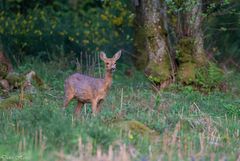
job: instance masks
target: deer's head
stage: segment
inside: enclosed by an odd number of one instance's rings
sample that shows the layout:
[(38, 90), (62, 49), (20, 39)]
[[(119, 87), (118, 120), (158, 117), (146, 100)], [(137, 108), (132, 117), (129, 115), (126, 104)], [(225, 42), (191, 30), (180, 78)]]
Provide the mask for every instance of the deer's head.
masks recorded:
[(121, 54), (121, 50), (119, 51), (111, 58), (107, 58), (105, 53), (103, 52), (100, 53), (100, 59), (104, 61), (106, 70), (111, 72), (115, 71), (116, 67), (116, 61), (120, 58)]

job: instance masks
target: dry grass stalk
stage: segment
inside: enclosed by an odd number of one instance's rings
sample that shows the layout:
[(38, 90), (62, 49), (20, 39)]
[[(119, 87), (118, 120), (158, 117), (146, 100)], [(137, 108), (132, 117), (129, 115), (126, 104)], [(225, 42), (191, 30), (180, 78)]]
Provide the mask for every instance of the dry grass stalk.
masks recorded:
[(68, 155), (63, 153), (63, 151), (60, 151), (60, 152), (56, 154), (58, 158), (59, 161), (63, 161), (61, 160), (68, 161), (109, 161), (130, 161), (132, 158), (125, 144), (119, 144), (119, 149), (116, 151), (114, 151), (112, 146), (110, 146), (107, 153), (102, 152), (101, 148), (98, 147), (96, 153), (97, 154), (93, 154), (93, 148), (92, 143), (88, 142), (85, 146), (82, 142), (81, 138), (79, 138), (78, 143), (78, 151), (76, 154)]
[(195, 158), (199, 158), (203, 156), (204, 156), (205, 152), (205, 148), (206, 146), (204, 137), (204, 133), (200, 133), (199, 135), (200, 145), (200, 152), (198, 152), (195, 156)]
[(169, 152), (168, 155), (168, 160), (171, 161), (172, 161), (173, 154), (175, 145), (177, 140), (177, 136), (180, 129), (180, 122), (178, 122), (175, 127), (175, 129), (172, 135), (172, 140), (170, 146), (171, 147)]
[(120, 108), (122, 111), (123, 103), (123, 87), (121, 90), (121, 101), (120, 104), (121, 102)]
[(181, 148), (181, 139), (180, 137), (177, 143), (178, 151), (178, 156), (179, 160), (183, 160), (183, 154)]

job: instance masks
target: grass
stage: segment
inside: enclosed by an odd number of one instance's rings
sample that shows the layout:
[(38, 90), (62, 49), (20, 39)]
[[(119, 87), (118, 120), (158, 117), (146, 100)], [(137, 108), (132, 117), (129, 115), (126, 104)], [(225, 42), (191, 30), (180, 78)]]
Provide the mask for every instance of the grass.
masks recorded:
[[(64, 79), (69, 75), (74, 72), (74, 68), (68, 65), (68, 60), (62, 59), (60, 62), (56, 61), (45, 63), (34, 60), (28, 60), (28, 63), (19, 66), (18, 71), (24, 73), (33, 69), (47, 83), (50, 88), (47, 90), (39, 90), (33, 96), (32, 103), (27, 102), (22, 110), (14, 108), (6, 110), (0, 110), (0, 160), (44, 160), (48, 161), (57, 160), (68, 160), (73, 161), (78, 160), (82, 161), (95, 160), (118, 161), (139, 160), (143, 161), (148, 160), (219, 160), (223, 159), (232, 160), (236, 160), (240, 158), (240, 120), (239, 81), (240, 75), (235, 73), (228, 73), (229, 87), (229, 92), (223, 93), (215, 91), (207, 95), (193, 90), (191, 87), (183, 87), (179, 85), (174, 85), (169, 90), (161, 91), (157, 93), (152, 90), (151, 86), (141, 73), (135, 71), (131, 77), (126, 76), (123, 69), (127, 69), (127, 66), (121, 65), (114, 75), (112, 88), (102, 106), (102, 111), (95, 117), (91, 116), (90, 105), (85, 106), (79, 118), (74, 118), (73, 113), (76, 102), (72, 101), (64, 114), (61, 110), (63, 99), (63, 87)], [(100, 68), (102, 74), (104, 69)]]

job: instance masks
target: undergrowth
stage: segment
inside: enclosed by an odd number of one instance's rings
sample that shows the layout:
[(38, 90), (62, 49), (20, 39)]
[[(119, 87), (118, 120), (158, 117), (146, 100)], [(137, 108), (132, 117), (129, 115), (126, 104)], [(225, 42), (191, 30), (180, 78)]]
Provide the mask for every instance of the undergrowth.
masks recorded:
[(113, 84), (106, 99), (102, 105), (102, 110), (95, 118), (91, 114), (90, 105), (85, 105), (79, 118), (73, 117), (73, 113), (76, 102), (72, 101), (64, 113), (61, 109), (63, 102), (63, 87), (64, 79), (72, 73), (74, 73), (74, 69), (67, 66), (67, 61), (62, 60), (61, 65), (56, 62), (44, 63), (32, 60), (28, 63), (18, 67), (18, 73), (34, 69), (50, 88), (46, 90), (39, 90), (33, 95), (33, 99), (31, 103), (26, 103), (22, 110), (16, 109), (0, 110), (0, 160), (83, 160), (122, 160), (126, 161), (131, 160), (207, 160), (218, 160), (225, 158), (228, 160), (237, 160), (240, 147), (240, 136), (239, 132), (240, 128), (240, 109), (239, 92), (237, 88), (240, 76), (239, 74), (229, 73), (229, 91), (225, 93), (215, 91), (206, 95), (197, 91), (190, 87), (185, 87), (178, 85), (173, 85), (170, 89), (157, 93), (152, 90), (150, 85), (140, 73), (135, 71), (129, 76), (124, 74), (125, 65), (119, 64), (113, 79)]

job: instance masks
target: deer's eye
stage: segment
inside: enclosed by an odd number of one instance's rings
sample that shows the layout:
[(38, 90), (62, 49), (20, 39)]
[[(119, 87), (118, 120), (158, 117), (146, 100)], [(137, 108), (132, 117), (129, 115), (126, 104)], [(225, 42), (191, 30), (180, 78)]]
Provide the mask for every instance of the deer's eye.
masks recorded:
[(109, 65), (109, 63), (106, 63), (106, 65)]

